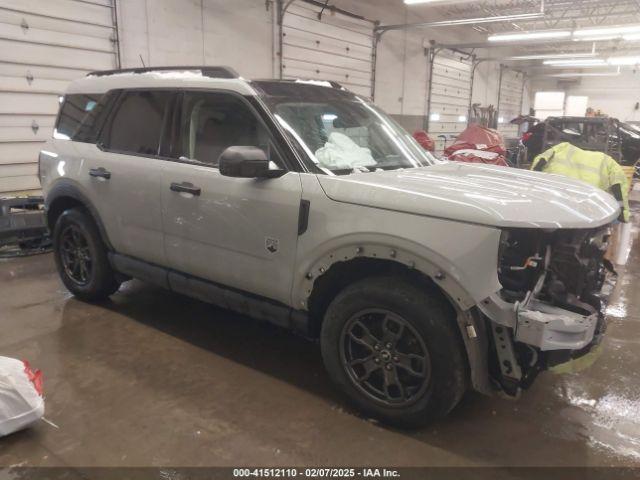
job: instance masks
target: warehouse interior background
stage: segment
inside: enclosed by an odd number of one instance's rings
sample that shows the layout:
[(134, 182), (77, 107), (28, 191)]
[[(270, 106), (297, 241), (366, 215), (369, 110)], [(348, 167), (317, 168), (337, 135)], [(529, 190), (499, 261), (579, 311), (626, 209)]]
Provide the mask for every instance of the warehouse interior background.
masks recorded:
[[(94, 70), (145, 66), (184, 65), (230, 65), (246, 78), (327, 78), (341, 83), (356, 92), (370, 97), (410, 131), (426, 127), (432, 136), (453, 135), (467, 127), (470, 104), (494, 105), (499, 113), (499, 130), (509, 137), (517, 137), (518, 129), (508, 121), (533, 107), (536, 91), (562, 91), (568, 96), (587, 96), (589, 105), (623, 121), (640, 121), (637, 105), (640, 80), (633, 65), (593, 69), (593, 65), (561, 68), (543, 65), (542, 60), (512, 58), (559, 52), (567, 58), (570, 53), (627, 56), (638, 42), (608, 35), (604, 41), (576, 41), (572, 38), (557, 40), (487, 42), (488, 35), (514, 31), (545, 30), (553, 31), (622, 24), (640, 18), (636, 1), (562, 0), (457, 1), (409, 6), (400, 0), (335, 0), (328, 3), (285, 2), (280, 23), (278, 3), (271, 0), (185, 0), (82, 0), (3, 0), (0, 6), (1, 49), (0, 80), (0, 193), (38, 191), (35, 160), (42, 144), (51, 134), (59, 97), (69, 81)], [(459, 18), (484, 19), (498, 15), (507, 16), (502, 22), (454, 25)], [(410, 26), (411, 24), (444, 22), (441, 26)], [(435, 138), (441, 150), (443, 140)], [(534, 18), (517, 19), (520, 14)], [(544, 8), (544, 16), (534, 16)], [(379, 28), (396, 25), (398, 29)], [(569, 76), (577, 70), (580, 76)]]

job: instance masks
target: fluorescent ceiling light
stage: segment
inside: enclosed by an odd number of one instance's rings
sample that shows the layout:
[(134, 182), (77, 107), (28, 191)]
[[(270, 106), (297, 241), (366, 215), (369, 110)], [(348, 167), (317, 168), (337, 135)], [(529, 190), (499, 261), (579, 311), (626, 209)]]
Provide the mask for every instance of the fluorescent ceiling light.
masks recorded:
[(611, 77), (620, 75), (620, 70), (618, 69), (617, 71), (609, 72), (571, 72), (561, 73), (548, 75), (546, 76), (558, 78), (583, 77)]
[(607, 63), (611, 65), (618, 66), (624, 66), (622, 65), (631, 66), (640, 64), (640, 56), (621, 56), (619, 57), (611, 57), (607, 59)]
[(488, 37), (488, 41), (493, 42), (505, 42), (523, 40), (527, 40), (550, 39), (571, 37), (571, 31), (540, 31), (538, 32), (528, 32), (505, 34), (492, 35)]
[(542, 61), (544, 65), (555, 67), (597, 67), (606, 65), (621, 66), (631, 66), (640, 64), (640, 55), (635, 55), (633, 56), (622, 56), (610, 57), (606, 59), (600, 58), (588, 58), (566, 59), (567, 60), (557, 59), (548, 60)]
[(547, 65), (544, 67), (557, 68), (569, 68), (573, 67), (580, 68), (600, 68), (608, 66), (608, 64), (604, 62), (600, 64), (583, 64), (569, 63), (561, 64)]
[(458, 0), (458, 2), (452, 2), (449, 0), (404, 0), (404, 3), (407, 5), (425, 4), (432, 3), (471, 3), (470, 1), (464, 2), (462, 0)]
[(470, 18), (437, 21), (431, 22), (409, 24), (389, 25), (384, 25), (377, 28), (377, 32), (410, 28), (426, 28), (443, 27), (463, 25), (473, 25), (489, 23), (510, 22), (538, 19), (544, 17), (544, 13), (538, 12), (536, 13), (530, 13), (507, 15)]
[(437, 22), (432, 22), (431, 26), (435, 27), (440, 26), (451, 26), (471, 24), (475, 25), (478, 24), (490, 23), (509, 22), (538, 19), (544, 17), (544, 13), (525, 13), (523, 14), (518, 14), (498, 16), (494, 16), (449, 20)]
[(591, 28), (577, 29), (572, 33), (576, 37), (591, 37), (605, 35), (620, 35), (630, 33), (636, 33), (640, 32), (640, 25), (631, 25), (627, 26), (621, 26), (605, 27)]
[(554, 59), (542, 61), (544, 65), (554, 65), (571, 66), (604, 65), (606, 60), (599, 58), (579, 58), (577, 59)]
[(586, 53), (574, 53), (552, 54), (543, 54), (523, 55), (508, 57), (507, 56), (506, 60), (535, 60), (558, 59), (588, 58), (597, 56), (594, 52), (588, 52)]
[(605, 36), (585, 37), (573, 38), (573, 41), (580, 41), (593, 42), (611, 40), (618, 39), (622, 37), (619, 35), (607, 35), (609, 36)]
[(617, 39), (634, 40), (640, 40), (640, 23), (633, 25), (629, 25), (602, 27), (584, 28), (579, 28), (572, 31), (564, 30), (548, 30), (525, 32), (518, 32), (502, 34), (495, 34), (488, 37), (488, 42), (510, 42), (532, 40), (540, 40), (570, 38), (576, 41), (589, 41), (593, 42)]

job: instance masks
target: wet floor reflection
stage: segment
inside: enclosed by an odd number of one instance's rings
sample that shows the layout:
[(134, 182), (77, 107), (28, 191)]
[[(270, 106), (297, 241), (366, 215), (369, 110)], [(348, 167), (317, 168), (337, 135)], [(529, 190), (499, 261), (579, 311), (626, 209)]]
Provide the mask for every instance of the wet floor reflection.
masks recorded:
[(640, 252), (636, 242), (628, 264), (621, 274), (607, 310), (610, 325), (598, 356), (592, 365), (581, 365), (563, 374), (547, 372), (517, 402), (470, 393), (448, 418), (419, 431), (397, 431), (360, 417), (333, 388), (324, 372), (318, 346), (280, 329), (132, 280), (111, 301), (98, 305), (86, 304), (70, 297), (57, 278), (50, 255), (0, 263), (3, 293), (0, 297), (0, 354), (26, 358), (45, 372), (47, 415), (59, 428), (44, 424), (0, 442), (0, 464), (57, 465), (230, 465), (327, 464), (448, 465), (640, 465), (640, 289)]

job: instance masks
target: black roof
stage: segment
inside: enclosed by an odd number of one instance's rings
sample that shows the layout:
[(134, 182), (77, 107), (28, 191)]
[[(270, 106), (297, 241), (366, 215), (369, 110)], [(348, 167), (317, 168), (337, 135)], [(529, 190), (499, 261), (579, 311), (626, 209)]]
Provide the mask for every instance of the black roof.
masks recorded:
[(239, 78), (239, 74), (235, 70), (230, 67), (224, 66), (160, 66), (156, 67), (129, 68), (109, 70), (95, 71), (88, 73), (87, 76), (105, 76), (123, 73), (141, 73), (163, 71), (184, 71), (188, 70), (193, 71), (199, 71), (204, 76), (215, 78), (234, 79)]

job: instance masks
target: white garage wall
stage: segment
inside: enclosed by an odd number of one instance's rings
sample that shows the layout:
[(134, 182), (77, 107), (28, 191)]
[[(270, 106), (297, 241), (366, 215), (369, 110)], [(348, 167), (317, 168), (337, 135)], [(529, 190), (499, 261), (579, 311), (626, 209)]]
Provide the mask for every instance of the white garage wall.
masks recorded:
[(177, 65), (227, 65), (233, 67), (243, 76), (250, 78), (275, 76), (273, 56), (274, 8), (270, 3), (268, 9), (264, 0), (118, 0), (118, 18), (122, 67), (142, 67), (141, 57), (147, 66)]
[(505, 67), (502, 70), (501, 83), (499, 91), (498, 114), (498, 129), (506, 139), (518, 137), (519, 130), (518, 126), (510, 123), (510, 121), (518, 116), (522, 109), (524, 90), (524, 74), (520, 71)]
[(532, 80), (528, 75), (525, 79), (523, 97), (522, 113), (527, 114), (533, 107), (533, 96), (534, 94), (532, 90)]
[[(378, 46), (375, 97), (375, 102), (386, 111), (393, 115), (404, 127), (411, 131), (423, 128), (427, 107), (428, 81), (428, 60), (424, 47), (431, 40), (443, 43), (454, 43), (471, 41), (469, 29), (464, 27), (402, 30), (384, 33)], [(398, 24), (438, 20), (434, 18), (424, 19), (415, 14), (419, 8), (405, 6), (402, 0), (334, 0), (333, 3), (340, 7), (386, 24)], [(499, 63), (495, 61), (482, 62), (477, 68), (474, 80), (473, 101), (485, 106), (490, 104), (497, 105), (499, 77)], [(492, 52), (480, 50), (476, 51), (477, 57), (488, 57)], [(481, 35), (475, 40), (481, 40)]]
[(640, 73), (635, 73), (630, 70), (623, 70), (621, 75), (613, 77), (579, 77), (560, 80), (547, 77), (537, 77), (532, 81), (531, 90), (534, 94), (537, 91), (563, 91), (567, 95), (589, 96), (588, 106), (602, 111), (608, 115), (624, 121), (640, 122), (640, 110), (635, 110), (635, 104), (640, 101)]
[[(427, 82), (427, 60), (423, 44), (426, 32), (417, 30), (399, 30), (384, 33), (378, 45), (377, 52), (375, 94), (375, 103), (392, 115), (404, 126), (410, 130), (421, 128), (426, 110)], [(411, 13), (401, 0), (369, 0), (365, 2), (357, 0), (335, 0), (336, 6), (371, 19), (379, 21), (383, 24), (401, 24), (423, 21), (425, 20)]]
[(602, 111), (610, 116), (615, 117), (623, 121), (640, 121), (640, 110), (635, 110), (635, 104), (640, 101), (640, 73), (635, 73), (626, 69), (620, 76), (612, 77), (583, 77), (577, 85), (568, 87), (565, 91), (569, 95), (589, 96), (588, 106)]
[[(140, 55), (147, 65), (187, 64), (191, 63), (224, 64), (234, 67), (245, 77), (274, 77), (278, 75), (276, 23), (274, 5), (267, 12), (264, 0), (118, 0), (122, 66), (141, 66)], [(378, 45), (375, 90), (375, 102), (392, 115), (406, 128), (411, 131), (423, 128), (427, 106), (428, 78), (428, 59), (424, 46), (431, 40), (446, 43), (469, 41), (469, 29), (464, 27), (391, 31), (384, 34)], [(424, 22), (415, 12), (420, 10), (404, 5), (403, 0), (332, 0), (331, 5), (385, 24)], [(477, 68), (474, 82), (473, 101), (484, 105), (497, 104), (499, 66), (498, 62), (484, 62)], [(488, 52), (478, 51), (478, 56), (487, 56)]]
[[(123, 67), (155, 66), (183, 64), (216, 64), (232, 66), (242, 75), (248, 78), (277, 77), (279, 69), (275, 2), (261, 0), (116, 0), (117, 10), (120, 61)], [(439, 28), (391, 31), (384, 34), (378, 46), (375, 91), (375, 101), (410, 131), (422, 128), (426, 117), (428, 84), (428, 58), (425, 48), (429, 40), (452, 43), (470, 40), (467, 28)], [(415, 9), (405, 6), (401, 0), (332, 0), (332, 5), (387, 25), (429, 21), (417, 15)], [(497, 102), (497, 62), (483, 64), (476, 70), (473, 100), (484, 105)], [(51, 0), (41, 3), (37, 0), (0, 0), (18, 5), (17, 10), (30, 5), (39, 8), (45, 4), (53, 8), (59, 3), (71, 4), (71, 0)], [(12, 175), (33, 177), (33, 164), (29, 167), (16, 167), (11, 170)], [(55, 92), (62, 91), (72, 76), (66, 75), (52, 77), (56, 81)], [(110, 0), (77, 0), (88, 8), (96, 8), (96, 4), (109, 4)], [(36, 188), (32, 181), (29, 186), (9, 185), (3, 189)], [(77, 55), (63, 55), (67, 62), (83, 60)], [(52, 125), (52, 113), (47, 111), (47, 122), (42, 122), (49, 130)], [(12, 126), (0, 123), (0, 136), (10, 133), (7, 128)], [(0, 55), (11, 55), (20, 53), (6, 48)], [(83, 63), (79, 68), (86, 69), (102, 67)], [(26, 121), (18, 127), (29, 130), (31, 123)], [(16, 114), (33, 114), (41, 112), (21, 111)], [(6, 158), (0, 158), (0, 163), (9, 163)], [(79, 69), (77, 77), (86, 73)], [(101, 68), (111, 68), (116, 65), (106, 65)]]
[(435, 149), (438, 153), (444, 150), (448, 139), (455, 138), (466, 128), (472, 83), (471, 81), (473, 68), (472, 59), (447, 49), (441, 49), (433, 57), (432, 69), (430, 73), (431, 81), (431, 86), (429, 102), (428, 130), (435, 143)]
[(0, 0), (0, 195), (12, 195), (25, 192), (36, 194), (40, 187), (37, 175), (37, 155), (47, 139), (51, 137), (58, 106), (58, 96), (64, 92), (70, 80), (84, 75), (89, 71), (116, 67), (115, 40), (111, 0)]
[(487, 61), (479, 64), (476, 68), (474, 79), (473, 94), (472, 99), (473, 103), (479, 103), (483, 106), (493, 105), (497, 107), (500, 69), (499, 63), (495, 61)]
[(356, 93), (368, 97), (372, 96), (373, 40), (374, 22), (338, 12), (323, 11), (323, 4), (316, 5), (299, 0), (290, 3), (283, 18), (282, 33), (282, 78), (317, 78), (337, 82)]
[[(141, 56), (146, 65), (159, 65), (201, 63), (230, 65), (247, 77), (273, 77), (278, 75), (274, 30), (276, 32), (274, 6), (266, 10), (264, 0), (143, 0), (118, 0), (121, 56), (123, 67), (141, 66)], [(400, 120), (403, 125), (413, 130), (422, 127), (426, 110), (427, 82), (427, 59), (423, 45), (424, 41), (432, 38), (439, 41), (460, 41), (462, 36), (453, 37), (450, 28), (428, 31), (422, 30), (396, 31), (385, 33), (378, 47), (375, 92), (376, 103)], [(386, 24), (393, 24), (424, 21), (403, 4), (402, 0), (334, 0), (332, 4), (343, 9)], [(203, 43), (203, 24), (205, 34)]]

